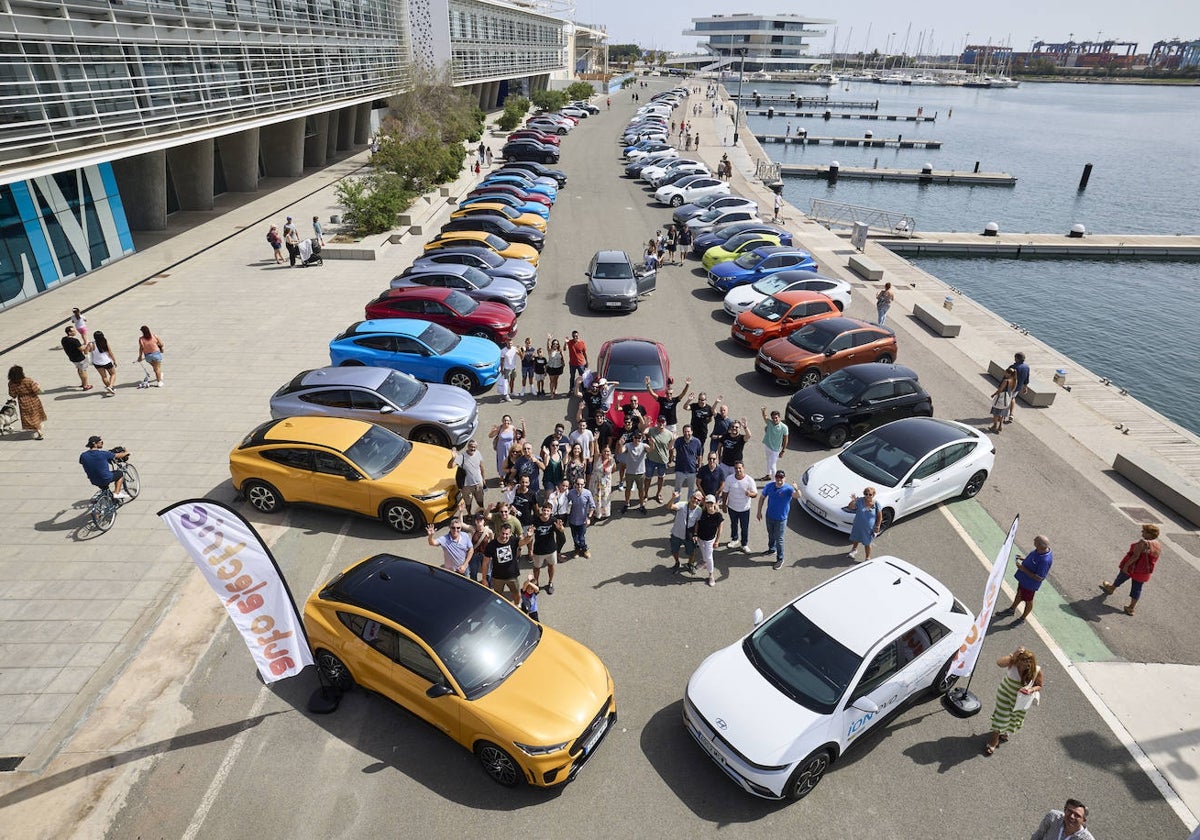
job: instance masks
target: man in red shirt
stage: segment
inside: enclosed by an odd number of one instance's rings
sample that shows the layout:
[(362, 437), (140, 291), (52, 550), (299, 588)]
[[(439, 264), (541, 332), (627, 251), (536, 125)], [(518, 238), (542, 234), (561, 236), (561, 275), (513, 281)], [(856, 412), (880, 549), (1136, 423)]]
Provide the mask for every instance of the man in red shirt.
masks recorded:
[(577, 330), (571, 332), (571, 337), (565, 341), (568, 354), (568, 363), (570, 367), (570, 389), (574, 390), (577, 375), (582, 376), (588, 366), (587, 344), (581, 339)]

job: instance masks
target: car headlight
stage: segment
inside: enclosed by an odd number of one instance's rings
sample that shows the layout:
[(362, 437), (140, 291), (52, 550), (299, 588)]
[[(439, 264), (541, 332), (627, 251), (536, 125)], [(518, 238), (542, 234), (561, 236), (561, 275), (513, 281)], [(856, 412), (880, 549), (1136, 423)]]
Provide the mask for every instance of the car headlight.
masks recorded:
[(445, 498), (447, 495), (446, 491), (440, 491), (435, 493), (414, 495), (413, 498), (419, 501), (426, 502), (433, 501), (441, 498)]
[(467, 416), (458, 417), (447, 421), (447, 425), (458, 425), (467, 423), (470, 419), (469, 415)]
[(482, 362), (478, 362), (476, 363), (472, 363), (471, 366), (476, 369), (484, 369), (492, 367), (492, 363)]
[(800, 481), (802, 486), (807, 486), (809, 478), (810, 473), (810, 469), (806, 469), (803, 473)]
[(546, 755), (563, 750), (569, 742), (564, 742), (542, 746), (528, 745), (513, 741), (514, 745), (527, 755), (532, 756), (539, 756)]
[(810, 415), (810, 420), (812, 423), (817, 424), (824, 422), (825, 418), (822, 414), (817, 413)]
[(795, 367), (791, 365), (780, 365), (780, 369), (781, 373), (788, 375), (794, 375), (796, 371)]
[(757, 336), (761, 336), (765, 331), (761, 328), (756, 328), (751, 330), (747, 331), (749, 335)]

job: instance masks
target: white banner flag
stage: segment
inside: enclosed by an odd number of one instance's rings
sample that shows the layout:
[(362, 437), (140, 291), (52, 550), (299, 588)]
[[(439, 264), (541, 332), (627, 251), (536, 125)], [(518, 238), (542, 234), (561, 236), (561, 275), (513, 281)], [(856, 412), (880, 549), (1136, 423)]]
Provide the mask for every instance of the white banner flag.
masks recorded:
[(1019, 516), (1012, 521), (1007, 538), (998, 553), (986, 584), (982, 607), (966, 639), (960, 648), (948, 674), (964, 677), (972, 673), (992, 617), (1014, 544), (1019, 521)]
[(313, 661), (301, 619), (286, 583), (271, 554), (249, 522), (235, 511), (217, 502), (205, 499), (194, 499), (177, 503), (158, 512), (187, 551), (225, 607), (247, 646), (264, 681), (269, 683), (296, 675)]

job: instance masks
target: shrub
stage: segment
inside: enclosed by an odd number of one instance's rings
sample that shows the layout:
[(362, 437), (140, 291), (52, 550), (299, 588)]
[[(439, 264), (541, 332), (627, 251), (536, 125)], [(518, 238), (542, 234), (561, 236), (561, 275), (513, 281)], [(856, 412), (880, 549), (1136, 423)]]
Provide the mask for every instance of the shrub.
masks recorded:
[(547, 111), (555, 111), (567, 104), (569, 100), (566, 92), (561, 90), (541, 90), (533, 93), (530, 98), (532, 102), (537, 108)]
[(405, 210), (415, 196), (404, 188), (403, 179), (393, 173), (377, 171), (358, 178), (347, 178), (336, 184), (335, 193), (339, 204), (344, 208), (343, 219), (357, 237), (384, 232), (393, 228), (396, 224), (398, 214)]
[(595, 94), (595, 88), (589, 83), (581, 81), (573, 83), (566, 88), (566, 93), (569, 100), (586, 100)]

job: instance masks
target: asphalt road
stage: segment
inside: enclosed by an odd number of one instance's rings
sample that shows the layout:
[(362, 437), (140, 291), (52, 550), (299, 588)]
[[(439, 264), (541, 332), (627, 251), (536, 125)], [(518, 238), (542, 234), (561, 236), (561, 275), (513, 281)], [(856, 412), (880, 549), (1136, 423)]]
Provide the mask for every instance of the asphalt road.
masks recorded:
[[(844, 538), (794, 510), (788, 537), (788, 564), (776, 573), (763, 555), (718, 552), (718, 586), (667, 572), (669, 517), (661, 506), (645, 515), (621, 515), (591, 531), (592, 558), (561, 564), (554, 596), (541, 596), (542, 620), (589, 645), (608, 664), (617, 686), (618, 724), (578, 779), (559, 791), (505, 790), (488, 781), (470, 755), (380, 696), (352, 692), (332, 716), (311, 716), (305, 706), (317, 679), (310, 673), (267, 689), (259, 683), (241, 641), (223, 624), (182, 689), (178, 735), (136, 756), (143, 769), (108, 828), (110, 838), (468, 836), (622, 838), (793, 835), (813, 838), (1018, 837), (1031, 831), (1045, 811), (1076, 795), (1092, 807), (1090, 826), (1098, 838), (1182, 836), (1178, 820), (1051, 655), (1041, 655), (1048, 690), (1024, 729), (990, 759), (980, 755), (999, 670), (987, 663), (1019, 643), (1042, 653), (1046, 647), (1028, 626), (993, 631), (972, 687), (985, 703), (985, 713), (962, 722), (931, 701), (913, 706), (856, 745), (801, 804), (770, 803), (745, 795), (692, 743), (681, 723), (681, 695), (689, 675), (705, 656), (748, 630), (755, 607), (769, 611), (849, 564)], [(623, 93), (613, 111), (594, 116), (563, 142), (563, 168), (571, 176), (553, 211), (539, 281), (519, 328), (537, 341), (578, 328), (595, 355), (604, 339), (635, 334), (663, 340), (671, 353), (674, 377), (725, 398), (757, 433), (759, 406), (783, 406), (787, 394), (753, 374), (751, 355), (732, 346), (718, 300), (704, 288), (696, 264), (660, 270), (657, 292), (633, 315), (595, 315), (585, 310), (582, 273), (590, 255), (599, 248), (623, 248), (632, 254), (669, 216), (639, 184), (620, 178), (614, 137), (630, 108)], [(934, 509), (900, 523), (881, 538), (876, 549), (920, 564), (975, 609), (987, 574), (971, 542), (986, 542), (976, 522), (988, 518), (1006, 528), (1014, 513), (1022, 513), (1021, 546), (1041, 530), (1072, 549), (1052, 580), (1068, 601), (1086, 602), (1113, 562), (1113, 540), (1123, 532), (1109, 504), (1072, 466), (1072, 454), (1051, 452), (1017, 423), (1001, 436), (996, 471), (977, 500)], [(441, 562), (421, 538), (396, 539), (377, 522), (307, 509), (290, 509), (282, 520), (242, 509), (252, 521), (262, 522), (298, 598), (354, 559), (385, 550)], [(326, 311), (285, 322), (290, 343), (318, 351), (402, 265), (384, 263), (374, 281), (341, 277), (343, 265), (329, 261), (323, 270), (331, 296)], [(906, 337), (900, 325), (900, 361), (918, 369), (940, 416), (982, 423), (986, 405), (961, 377)], [(1135, 634), (1118, 630), (1099, 606), (1093, 628), (1123, 659), (1194, 662), (1194, 646), (1147, 623)], [(525, 420), (535, 441), (574, 410), (565, 400), (532, 399), (504, 405), (491, 393), (482, 399), (483, 432), (504, 412)], [(795, 438), (782, 463), (792, 478), (827, 452)], [(227, 397), (265, 409), (271, 387), (247, 385)], [(758, 441), (746, 446), (753, 476), (764, 470)], [(851, 314), (866, 315), (871, 308), (859, 283)], [(765, 547), (762, 526), (752, 524), (752, 550)], [(213, 487), (214, 498), (232, 499), (228, 482)], [(1156, 585), (1156, 597), (1183, 599)]]

